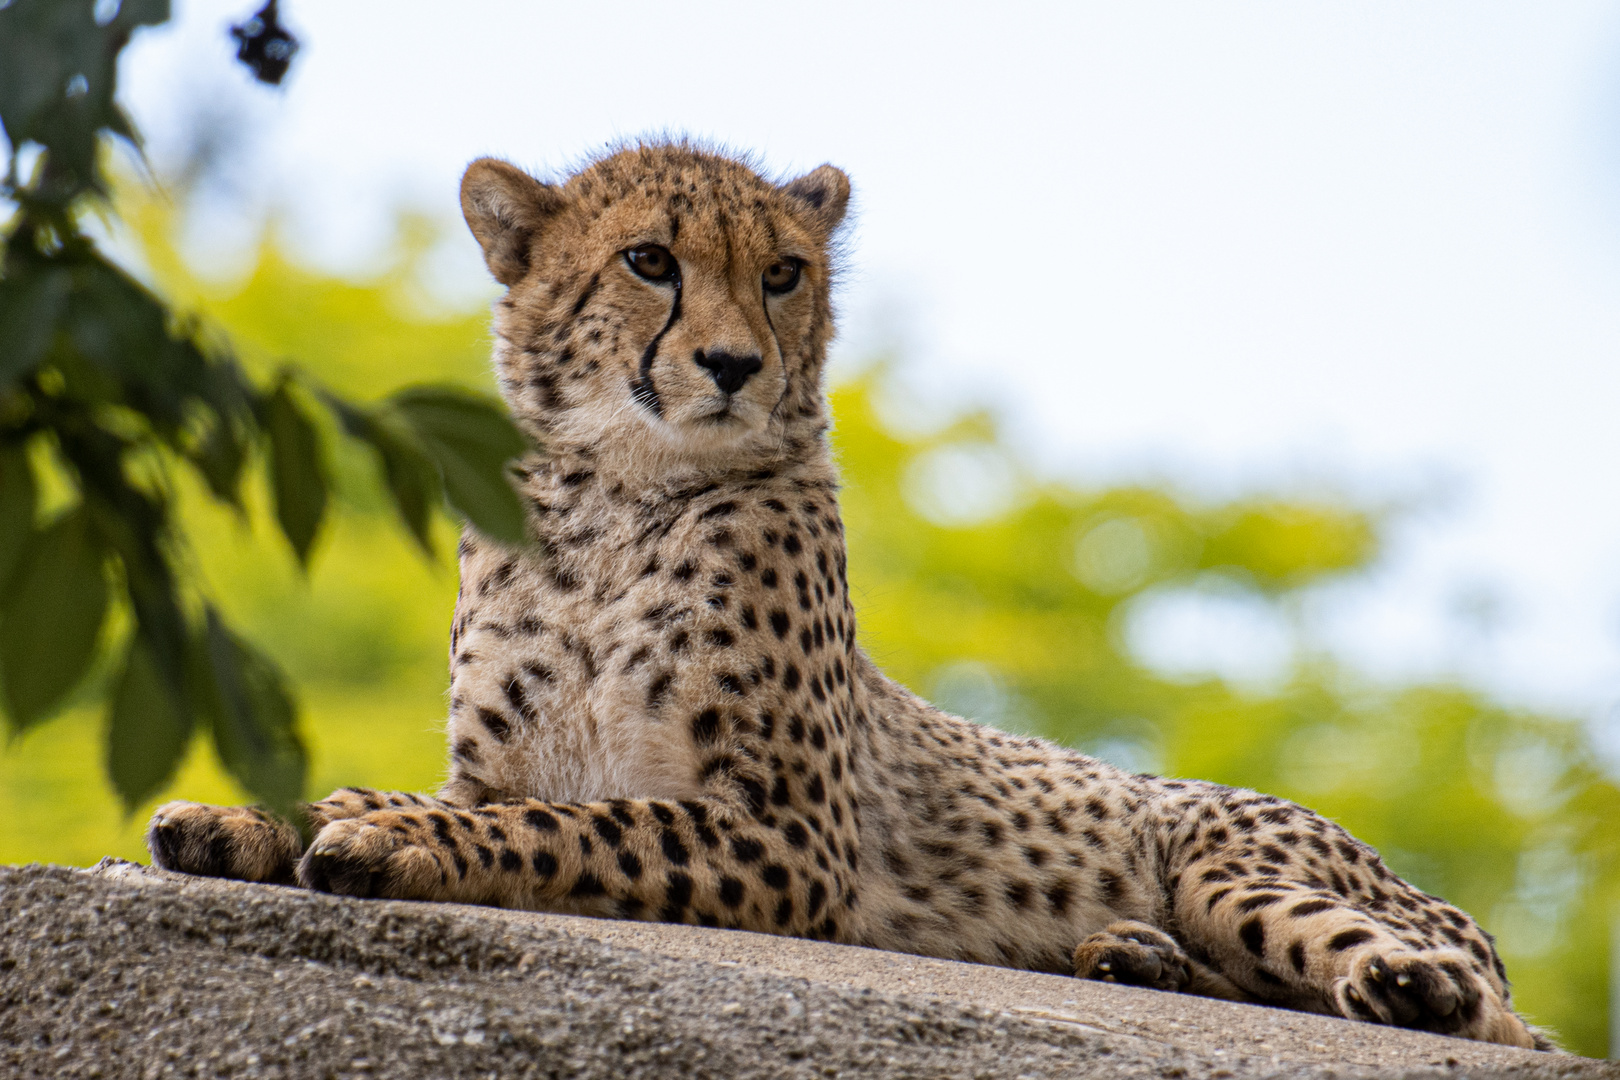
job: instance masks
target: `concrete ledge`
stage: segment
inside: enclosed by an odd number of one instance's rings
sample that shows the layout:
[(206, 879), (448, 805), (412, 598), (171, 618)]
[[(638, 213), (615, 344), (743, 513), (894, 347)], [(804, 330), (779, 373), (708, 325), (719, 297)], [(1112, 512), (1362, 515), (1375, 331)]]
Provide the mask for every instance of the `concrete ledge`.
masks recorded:
[(1568, 1055), (1541, 1054), (1271, 1009), (763, 935), (437, 904), (345, 900), (292, 889), (190, 878), (108, 859), (91, 871), (35, 866), (0, 869), (0, 1072), (7, 1077), (574, 1077), (625, 1080), (642, 1077), (1338, 1077), (1385, 1076), (1620, 1077), (1617, 1066)]

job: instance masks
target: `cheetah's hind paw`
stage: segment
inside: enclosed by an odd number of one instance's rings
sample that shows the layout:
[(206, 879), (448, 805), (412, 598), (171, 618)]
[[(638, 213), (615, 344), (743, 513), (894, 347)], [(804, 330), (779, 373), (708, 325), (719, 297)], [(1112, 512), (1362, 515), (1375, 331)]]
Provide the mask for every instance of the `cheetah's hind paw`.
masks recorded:
[(1176, 941), (1167, 934), (1143, 923), (1125, 921), (1111, 924), (1103, 931), (1091, 935), (1076, 948), (1073, 958), (1077, 977), (1145, 987), (1172, 992), (1183, 991), (1193, 979), (1192, 963)]
[(1538, 1048), (1538, 1041), (1526, 1024), (1501, 1000), (1494, 989), (1470, 967), (1462, 953), (1449, 949), (1426, 952), (1370, 949), (1355, 959), (1348, 976), (1337, 980), (1332, 991), (1340, 1014), (1350, 1018), (1529, 1048)]
[(167, 870), (196, 875), (287, 885), (294, 884), (294, 868), (303, 848), (300, 836), (292, 826), (255, 807), (224, 807), (179, 801), (164, 804), (154, 812), (145, 839), (154, 864)]

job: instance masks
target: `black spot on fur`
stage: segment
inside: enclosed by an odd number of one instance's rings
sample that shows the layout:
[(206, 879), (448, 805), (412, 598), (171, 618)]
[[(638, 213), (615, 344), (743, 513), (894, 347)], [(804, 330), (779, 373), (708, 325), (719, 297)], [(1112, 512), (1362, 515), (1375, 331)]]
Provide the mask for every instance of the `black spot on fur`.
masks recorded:
[(1330, 938), (1327, 944), (1329, 949), (1334, 952), (1341, 952), (1360, 944), (1373, 939), (1376, 935), (1368, 929), (1358, 927), (1342, 931)]
[[(756, 777), (745, 774), (736, 777), (735, 782), (743, 792), (745, 800), (754, 816), (759, 817), (763, 814), (766, 802), (766, 793), (763, 783)], [(716, 846), (718, 842), (717, 838), (714, 843), (707, 843), (711, 847)]]
[(1290, 909), (1288, 913), (1290, 917), (1301, 918), (1317, 913), (1335, 908), (1339, 906), (1336, 902), (1321, 898), (1313, 898), (1301, 902)]
[(618, 823), (609, 817), (601, 816), (592, 816), (592, 827), (599, 837), (611, 847), (618, 847), (622, 840), (622, 832)]
[(559, 827), (558, 819), (547, 811), (539, 809), (528, 809), (523, 815), (525, 823), (532, 828), (547, 832), (556, 832)]
[(662, 850), (666, 859), (673, 864), (679, 866), (687, 865), (690, 860), (690, 853), (678, 835), (671, 829), (664, 829), (660, 838)]
[(1261, 917), (1254, 916), (1242, 923), (1239, 929), (1239, 936), (1246, 948), (1257, 957), (1263, 957), (1265, 936)]
[(1267, 907), (1278, 902), (1282, 898), (1276, 894), (1254, 894), (1246, 897), (1237, 903), (1237, 911), (1245, 913)]
[(1065, 882), (1060, 881), (1052, 884), (1047, 888), (1045, 893), (1051, 912), (1057, 915), (1065, 914), (1072, 898), (1071, 887)]
[(1305, 948), (1303, 942), (1295, 940), (1288, 949), (1288, 955), (1290, 962), (1296, 971), (1303, 974), (1306, 966)]
[(647, 697), (647, 707), (654, 709), (659, 708), (672, 682), (673, 676), (671, 672), (665, 671), (656, 676), (648, 686)]
[(1116, 903), (1123, 897), (1125, 890), (1125, 884), (1117, 874), (1110, 870), (1101, 870), (1098, 875), (1098, 887), (1099, 895), (1103, 902), (1111, 905)]
[(687, 873), (677, 871), (669, 874), (667, 880), (664, 912), (667, 921), (674, 921), (690, 902), (693, 892), (693, 880)]
[(694, 739), (699, 745), (709, 745), (719, 740), (720, 730), (720, 717), (718, 711), (714, 709), (706, 709), (693, 718), (691, 728)]
[(510, 723), (499, 713), (484, 707), (478, 707), (476, 711), (479, 720), (486, 729), (498, 742), (506, 743), (510, 733)]

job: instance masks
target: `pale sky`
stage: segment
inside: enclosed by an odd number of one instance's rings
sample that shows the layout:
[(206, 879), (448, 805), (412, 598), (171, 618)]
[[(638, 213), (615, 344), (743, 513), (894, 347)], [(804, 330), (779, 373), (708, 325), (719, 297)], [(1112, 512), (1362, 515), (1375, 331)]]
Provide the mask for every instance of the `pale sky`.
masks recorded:
[[(175, 25), (137, 37), (124, 70), (125, 98), (161, 159), (203, 99), (240, 126), (240, 195), (286, 206), (305, 257), (336, 268), (364, 266), (402, 201), (455, 221), (457, 177), (471, 157), (494, 153), (541, 172), (563, 170), (616, 137), (682, 131), (751, 152), (780, 175), (830, 161), (850, 172), (857, 195), (843, 299), (846, 359), (895, 346), (910, 392), (933, 402), (994, 403), (1044, 468), (1088, 482), (1160, 476), (1198, 494), (1332, 487), (1376, 504), (1414, 504), (1380, 573), (1312, 605), (1319, 638), (1355, 665), (1385, 679), (1458, 672), (1507, 700), (1558, 707), (1620, 727), (1620, 3), (1569, 2), (882, 4), (429, 4), (285, 0), (285, 18), (306, 43), (283, 92), (260, 90), (234, 69), (222, 29), (256, 4), (177, 1)], [(1275, 628), (1243, 606), (1215, 599), (1146, 612), (1131, 636), (1163, 665), (1259, 677), (1275, 667)], [(457, 224), (436, 265), (435, 282), (450, 296), (488, 295), (474, 245)], [(224, 267), (252, 236), (229, 205), (211, 217), (201, 255)]]

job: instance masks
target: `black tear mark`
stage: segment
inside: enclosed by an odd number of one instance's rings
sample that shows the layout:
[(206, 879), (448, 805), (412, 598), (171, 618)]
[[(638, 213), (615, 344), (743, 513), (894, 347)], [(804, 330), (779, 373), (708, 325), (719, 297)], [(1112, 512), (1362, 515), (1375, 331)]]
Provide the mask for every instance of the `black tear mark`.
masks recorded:
[(574, 318), (579, 316), (599, 285), (599, 271), (593, 275), (573, 306), (571, 314)]
[(662, 339), (679, 319), (681, 313), (682, 281), (678, 274), (673, 280), (675, 294), (668, 320), (648, 344), (639, 363), (638, 376), (631, 384), (632, 397), (656, 416), (662, 417), (662, 402), (652, 379), (651, 369)]

